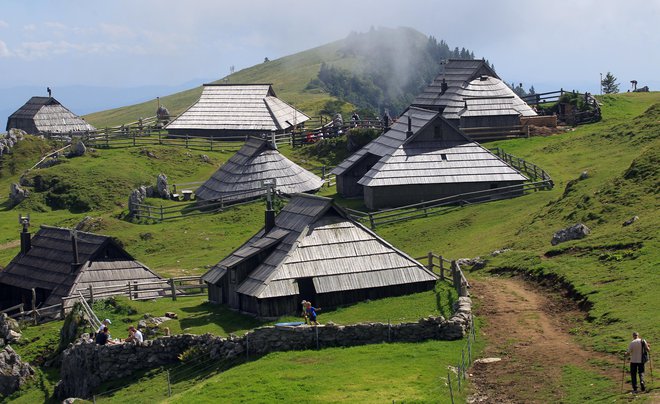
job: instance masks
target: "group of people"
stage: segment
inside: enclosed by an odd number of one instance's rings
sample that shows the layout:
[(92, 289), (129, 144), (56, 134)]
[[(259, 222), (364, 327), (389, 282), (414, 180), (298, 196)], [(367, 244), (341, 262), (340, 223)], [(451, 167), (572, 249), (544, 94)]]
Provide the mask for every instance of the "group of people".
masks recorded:
[(312, 325), (319, 325), (317, 318), (317, 311), (322, 310), (319, 308), (313, 307), (311, 302), (304, 300), (301, 302), (302, 308), (302, 316), (305, 320), (305, 324)]
[(96, 344), (101, 345), (121, 343), (129, 342), (130, 343), (142, 343), (144, 340), (143, 333), (133, 326), (128, 327), (128, 336), (123, 340), (120, 339), (119, 341), (112, 340), (109, 331), (109, 327), (112, 323), (110, 319), (105, 319), (101, 324), (95, 335), (94, 340)]

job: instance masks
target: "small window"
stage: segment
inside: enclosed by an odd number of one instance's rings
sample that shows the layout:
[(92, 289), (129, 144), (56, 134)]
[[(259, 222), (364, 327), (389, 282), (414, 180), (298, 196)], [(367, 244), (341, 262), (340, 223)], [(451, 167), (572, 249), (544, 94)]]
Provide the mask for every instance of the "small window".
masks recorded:
[(440, 126), (434, 126), (434, 138), (437, 139), (442, 139), (442, 127)]
[(447, 161), (447, 155), (443, 153), (442, 155), (441, 153), (441, 157), (442, 161)]

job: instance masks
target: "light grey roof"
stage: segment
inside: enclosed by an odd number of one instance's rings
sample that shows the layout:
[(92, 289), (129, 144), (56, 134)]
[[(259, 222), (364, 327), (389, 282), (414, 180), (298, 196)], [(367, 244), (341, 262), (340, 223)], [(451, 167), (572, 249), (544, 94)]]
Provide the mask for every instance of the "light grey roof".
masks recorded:
[[(258, 267), (248, 274), (248, 278), (239, 285), (238, 292), (259, 298), (266, 298), (299, 294), (296, 278), (312, 278), (317, 293), (322, 293), (399, 285), (409, 283), (434, 281), (438, 278), (421, 264), (388, 243), (370, 230), (346, 217), (328, 198), (305, 195), (298, 195), (290, 201), (276, 218), (276, 227), (266, 237), (275, 231), (286, 231), (287, 235)], [(263, 236), (263, 229), (234, 253), (222, 261), (204, 276), (204, 280), (213, 279), (213, 272), (218, 273), (236, 264), (235, 254), (249, 246), (254, 246)]]
[(82, 133), (95, 131), (96, 129), (82, 118), (76, 115), (59, 103), (55, 98), (35, 96), (10, 116), (7, 122), (7, 130), (14, 128), (21, 129), (33, 134), (46, 133)]
[(400, 117), (397, 121), (392, 124), (389, 130), (385, 132), (358, 151), (346, 159), (331, 171), (334, 175), (340, 175), (347, 171), (361, 159), (365, 156), (369, 154), (381, 157), (386, 155), (397, 149), (406, 139), (406, 133), (408, 129), (408, 117), (411, 117), (411, 129), (413, 133), (417, 132), (436, 116), (437, 112), (414, 107), (409, 107)]
[(243, 147), (214, 173), (209, 179), (196, 190), (196, 196), (203, 200), (213, 200), (222, 197), (229, 201), (234, 200), (250, 199), (264, 194), (262, 180), (276, 178), (276, 189), (285, 194), (290, 194), (317, 191), (323, 184), (323, 180), (314, 174), (302, 168), (285, 157), (275, 149), (270, 141), (256, 138), (248, 138)]
[(385, 186), (431, 184), (462, 183), (511, 181), (525, 181), (526, 177), (477, 143), (466, 138), (460, 131), (449, 124), (444, 118), (438, 116), (434, 119), (443, 121), (444, 132), (441, 140), (435, 139), (427, 133), (418, 132), (407, 140), (393, 152), (383, 157), (359, 180), (358, 184), (365, 186)]
[(446, 107), (443, 111), (443, 116), (447, 119), (457, 119), (463, 116), (485, 116), (508, 115), (537, 116), (536, 112), (510, 89), (502, 80), (491, 76), (482, 75), (460, 86), (456, 92), (456, 96), (448, 100)]
[(239, 85), (205, 84), (199, 100), (182, 114), (167, 125), (165, 129), (198, 130), (224, 130), (271, 131), (284, 130), (308, 120), (308, 116), (277, 98), (270, 84)]
[[(484, 60), (466, 60), (450, 59), (444, 65), (444, 69), (424, 91), (415, 98), (412, 105), (435, 110), (441, 110), (452, 101), (462, 101), (462, 97), (458, 93), (461, 87), (481, 75), (487, 75), (492, 77), (499, 78), (493, 69), (492, 70)], [(447, 85), (447, 90), (443, 93), (442, 88), (443, 79)]]

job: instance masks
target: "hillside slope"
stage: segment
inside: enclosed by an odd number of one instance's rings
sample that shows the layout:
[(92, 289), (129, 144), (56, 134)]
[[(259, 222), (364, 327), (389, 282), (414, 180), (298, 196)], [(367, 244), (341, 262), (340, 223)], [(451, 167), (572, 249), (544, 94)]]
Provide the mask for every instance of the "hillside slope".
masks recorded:
[[(330, 102), (331, 113), (340, 107), (344, 113), (349, 113), (353, 107), (345, 103), (353, 103), (372, 110), (379, 110), (383, 108), (393, 108), (392, 113), (400, 112), (421, 89), (432, 80), (441, 68), (439, 61), (450, 57), (469, 58), (475, 55), (464, 49), (451, 51), (444, 41), (439, 42), (411, 28), (380, 28), (366, 33), (351, 33), (347, 38), (291, 55), (269, 61), (241, 70), (215, 82), (220, 83), (272, 83), (276, 94), (282, 99), (311, 116), (318, 116)], [(135, 121), (140, 117), (154, 116), (157, 108), (157, 100), (89, 114), (85, 118), (97, 128), (119, 125)], [(161, 97), (161, 102), (173, 115), (178, 115), (195, 102), (201, 93), (201, 86), (189, 90)], [(367, 101), (360, 95), (368, 90), (378, 93)], [(318, 79), (322, 67), (333, 74), (326, 74), (325, 82)]]

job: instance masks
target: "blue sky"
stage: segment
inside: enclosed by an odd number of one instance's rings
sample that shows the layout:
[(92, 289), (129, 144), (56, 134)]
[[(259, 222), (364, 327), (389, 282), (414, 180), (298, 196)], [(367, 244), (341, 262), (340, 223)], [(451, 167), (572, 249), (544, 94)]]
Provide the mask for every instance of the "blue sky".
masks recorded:
[(76, 85), (127, 87), (147, 85), (173, 86), (186, 82), (216, 79), (228, 74), (231, 64), (240, 69), (262, 62), (265, 56), (273, 59), (343, 38), (352, 31), (365, 32), (372, 26), (407, 26), (448, 42), (450, 46), (466, 47), (493, 62), (498, 73), (508, 82), (522, 82), (526, 89), (531, 83), (538, 89), (552, 90), (559, 87), (598, 92), (599, 73), (613, 72), (619, 79), (623, 91), (627, 90), (632, 79), (657, 90), (660, 85), (660, 1), (560, 0), (549, 2), (527, 1), (450, 1), (408, 0), (404, 2), (342, 0), (326, 1), (299, 0), (255, 1), (166, 0), (92, 1), (1, 0), (0, 12), (0, 89), (23, 85), (58, 87)]

